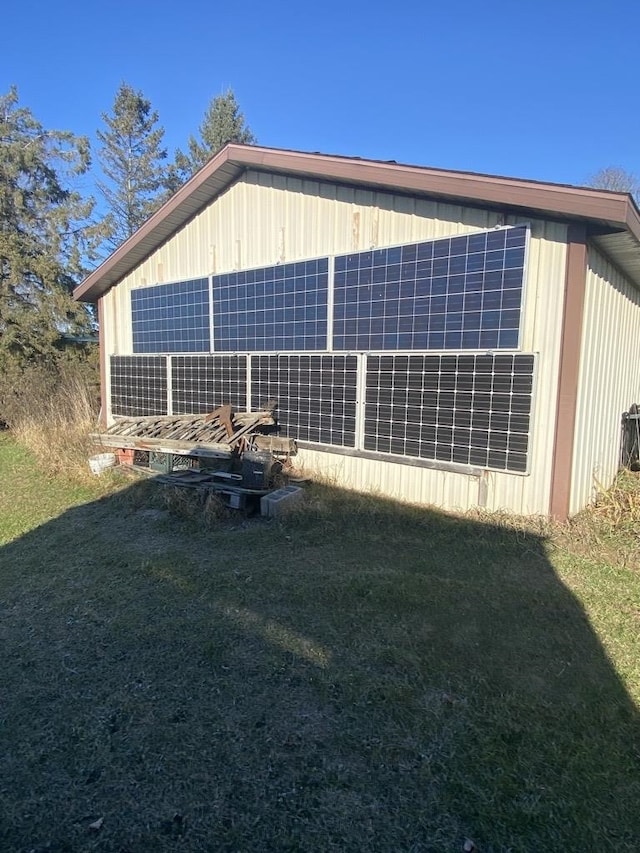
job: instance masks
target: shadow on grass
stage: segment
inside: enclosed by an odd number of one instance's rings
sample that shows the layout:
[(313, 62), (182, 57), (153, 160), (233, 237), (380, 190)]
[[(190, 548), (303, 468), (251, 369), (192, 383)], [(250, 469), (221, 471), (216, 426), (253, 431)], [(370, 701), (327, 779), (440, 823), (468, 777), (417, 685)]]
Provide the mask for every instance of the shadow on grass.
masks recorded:
[[(315, 487), (306, 508), (282, 523), (233, 520), (208, 531), (145, 507), (148, 485), (71, 510), (0, 549), (2, 752), (0, 850), (135, 851), (176, 850), (283, 851), (457, 851), (470, 836), (480, 851), (638, 850), (639, 831), (638, 714), (576, 598), (559, 580), (539, 535)], [(100, 830), (89, 826), (104, 817)]]

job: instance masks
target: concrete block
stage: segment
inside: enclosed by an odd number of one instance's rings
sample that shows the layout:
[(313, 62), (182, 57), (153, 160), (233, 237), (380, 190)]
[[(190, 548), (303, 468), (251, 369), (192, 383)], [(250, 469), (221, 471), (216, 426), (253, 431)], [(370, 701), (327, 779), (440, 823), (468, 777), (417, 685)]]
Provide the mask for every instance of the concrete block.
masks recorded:
[(261, 515), (267, 517), (274, 517), (283, 515), (302, 499), (304, 492), (300, 486), (288, 485), (266, 495), (261, 498)]

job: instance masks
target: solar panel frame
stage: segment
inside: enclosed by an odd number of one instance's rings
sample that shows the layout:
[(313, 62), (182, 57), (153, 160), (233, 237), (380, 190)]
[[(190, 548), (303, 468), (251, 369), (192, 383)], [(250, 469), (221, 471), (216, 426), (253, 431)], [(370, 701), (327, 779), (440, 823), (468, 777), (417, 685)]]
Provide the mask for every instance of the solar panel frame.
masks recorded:
[(476, 355), (450, 354), (411, 355), (379, 353), (366, 356), (365, 404), (362, 448), (366, 451), (419, 458), (522, 474), (528, 473), (529, 452), (536, 360), (533, 354), (512, 353)]
[(214, 348), (216, 352), (327, 351), (328, 345), (329, 258), (324, 257), (271, 266), (231, 272), (213, 276), (213, 312)]
[(530, 230), (526, 223), (422, 242), (336, 256), (334, 262), (333, 297), (333, 351), (401, 351), (519, 349), (523, 297)]
[(174, 414), (198, 414), (210, 412), (222, 405), (229, 404), (239, 411), (245, 411), (247, 407), (247, 377), (248, 355), (226, 355), (171, 356), (171, 388), (172, 410)]
[(133, 289), (131, 293), (131, 312), (133, 352), (137, 354), (178, 353), (187, 352), (207, 352), (211, 349), (209, 277), (186, 280)]
[(155, 415), (164, 415), (168, 414), (167, 358), (163, 356), (110, 356), (110, 408), (113, 415), (120, 416), (139, 417)]
[(250, 356), (251, 384), (251, 406), (254, 410), (262, 408), (270, 401), (276, 400), (278, 421), (284, 432), (300, 441), (353, 449), (356, 444), (358, 369), (358, 357), (350, 355), (288, 353), (284, 354), (259, 354)]

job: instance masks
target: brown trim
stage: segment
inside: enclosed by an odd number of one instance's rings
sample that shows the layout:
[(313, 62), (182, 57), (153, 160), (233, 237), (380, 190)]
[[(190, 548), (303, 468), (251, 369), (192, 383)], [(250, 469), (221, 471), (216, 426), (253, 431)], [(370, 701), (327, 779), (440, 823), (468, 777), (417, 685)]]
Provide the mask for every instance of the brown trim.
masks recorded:
[(99, 421), (102, 427), (106, 427), (108, 422), (107, 401), (106, 364), (106, 349), (105, 334), (104, 313), (104, 296), (99, 299), (97, 304), (99, 333), (99, 359), (100, 381), (100, 394), (101, 408)]
[(329, 155), (229, 144), (217, 154), (124, 243), (75, 289), (74, 298), (92, 302), (126, 275), (202, 209), (225, 190), (249, 167), (315, 180), (324, 180), (450, 200), (461, 203), (506, 207), (510, 210), (549, 216), (583, 219), (607, 230), (628, 231), (640, 244), (640, 214), (629, 194), (588, 188), (582, 188), (509, 178), (443, 170)]
[(572, 468), (578, 389), (578, 381), (587, 267), (586, 228), (582, 225), (571, 225), (568, 230), (568, 241), (560, 358), (551, 482), (550, 515), (562, 522), (569, 517)]
[(626, 222), (627, 194), (517, 179), (349, 158), (251, 147), (232, 146), (229, 154), (233, 155), (238, 149), (243, 165), (312, 177), (318, 177), (385, 188), (427, 193), (431, 195), (464, 199), (504, 206), (532, 209), (557, 215), (581, 216), (607, 221)]

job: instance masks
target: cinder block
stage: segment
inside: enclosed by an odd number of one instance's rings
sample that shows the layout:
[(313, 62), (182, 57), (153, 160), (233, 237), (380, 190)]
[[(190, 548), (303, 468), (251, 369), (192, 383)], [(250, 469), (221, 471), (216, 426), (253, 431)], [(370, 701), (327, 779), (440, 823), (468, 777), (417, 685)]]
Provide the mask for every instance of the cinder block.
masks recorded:
[(294, 505), (302, 499), (304, 492), (300, 486), (288, 485), (266, 495), (261, 498), (261, 515), (267, 517), (274, 517), (282, 515), (289, 511)]

